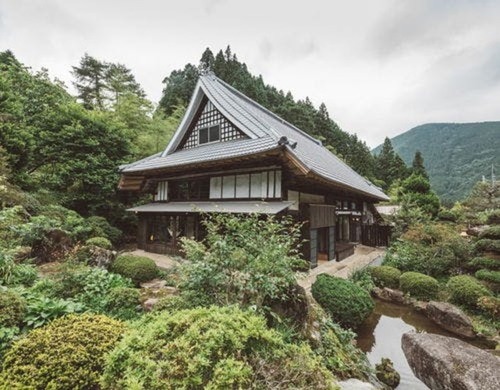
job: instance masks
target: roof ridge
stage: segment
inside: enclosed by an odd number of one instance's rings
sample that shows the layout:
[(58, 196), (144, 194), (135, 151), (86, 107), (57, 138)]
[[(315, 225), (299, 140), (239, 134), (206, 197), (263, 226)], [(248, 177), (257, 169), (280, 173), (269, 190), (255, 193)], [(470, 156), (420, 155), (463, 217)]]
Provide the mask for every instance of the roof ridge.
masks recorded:
[[(307, 133), (291, 123), (282, 118), (268, 109), (247, 96), (218, 77), (213, 73), (209, 75), (203, 75), (200, 77), (212, 77), (216, 81), (220, 83), (229, 90), (233, 93), (254, 106), (263, 111), (267, 114), (273, 117), (284, 124), (286, 124), (302, 135), (311, 140), (319, 145), (323, 145), (321, 141)], [(276, 132), (269, 123), (268, 125), (276, 135)]]

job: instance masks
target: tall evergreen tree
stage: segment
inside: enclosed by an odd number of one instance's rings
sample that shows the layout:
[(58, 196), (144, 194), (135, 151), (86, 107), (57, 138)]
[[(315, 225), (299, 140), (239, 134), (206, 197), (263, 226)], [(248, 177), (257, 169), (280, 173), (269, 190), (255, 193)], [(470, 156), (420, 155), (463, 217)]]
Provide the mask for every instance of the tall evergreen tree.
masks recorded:
[(420, 151), (418, 150), (417, 150), (414, 157), (412, 164), (412, 173), (415, 173), (425, 177), (425, 178), (429, 179), (429, 177), (425, 168), (424, 164), (424, 160), (422, 155)]
[(116, 63), (106, 64), (105, 81), (106, 86), (112, 95), (115, 103), (119, 100), (120, 97), (126, 94), (132, 94), (145, 99), (145, 92), (135, 78), (130, 69), (129, 69), (122, 64)]
[(78, 92), (78, 97), (82, 102), (85, 108), (90, 109), (104, 109), (107, 99), (106, 93), (107, 88), (106, 81), (107, 64), (85, 53), (80, 61), (79, 66), (73, 66), (72, 74), (77, 79), (73, 83)]
[(403, 179), (407, 176), (408, 170), (403, 160), (394, 150), (390, 139), (386, 137), (383, 144), (381, 152), (379, 154), (375, 159), (375, 175), (378, 179), (383, 181), (386, 184), (382, 187), (386, 190), (398, 179)]
[(199, 68), (200, 72), (204, 72), (213, 70), (215, 58), (212, 51), (211, 51), (209, 47), (207, 47), (203, 53), (201, 59), (200, 58)]

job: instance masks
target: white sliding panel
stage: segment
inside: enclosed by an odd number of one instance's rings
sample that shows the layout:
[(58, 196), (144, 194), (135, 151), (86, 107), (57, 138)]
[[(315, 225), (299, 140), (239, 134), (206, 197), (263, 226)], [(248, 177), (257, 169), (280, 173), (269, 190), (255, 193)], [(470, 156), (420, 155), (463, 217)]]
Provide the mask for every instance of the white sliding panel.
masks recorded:
[(276, 172), (275, 170), (275, 191), (274, 196), (277, 198), (281, 198), (282, 195), (281, 186), (282, 173), (281, 170), (277, 170)]
[(211, 177), (210, 180), (210, 199), (220, 199), (222, 194), (222, 177), (218, 176), (220, 177)]
[(235, 197), (235, 176), (223, 176), (223, 180), (222, 197), (226, 199), (230, 199)]
[(250, 176), (249, 174), (245, 174), (241, 175), (237, 175), (236, 178), (236, 198), (249, 198), (250, 196), (250, 190), (249, 186)]
[(164, 182), (159, 182), (157, 185), (157, 190), (154, 199), (156, 201), (167, 201), (168, 199), (168, 182), (166, 181), (162, 181)]
[(250, 181), (251, 179), (250, 188), (250, 197), (253, 198), (262, 198), (262, 174), (260, 173), (255, 173), (250, 175)]

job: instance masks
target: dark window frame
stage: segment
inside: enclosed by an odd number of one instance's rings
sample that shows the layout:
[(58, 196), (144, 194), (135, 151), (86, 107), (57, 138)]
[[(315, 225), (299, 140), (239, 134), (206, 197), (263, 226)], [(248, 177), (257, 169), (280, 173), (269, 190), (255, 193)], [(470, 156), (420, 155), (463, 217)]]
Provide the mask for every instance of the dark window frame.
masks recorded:
[[(220, 124), (216, 124), (208, 126), (199, 129), (198, 132), (198, 143), (199, 145), (203, 145), (218, 142), (220, 142), (221, 138), (221, 128)], [(206, 141), (202, 142), (202, 131), (206, 131)], [(212, 132), (213, 129), (217, 129), (216, 137), (212, 137), (213, 133)], [(205, 139), (204, 135), (203, 139)]]

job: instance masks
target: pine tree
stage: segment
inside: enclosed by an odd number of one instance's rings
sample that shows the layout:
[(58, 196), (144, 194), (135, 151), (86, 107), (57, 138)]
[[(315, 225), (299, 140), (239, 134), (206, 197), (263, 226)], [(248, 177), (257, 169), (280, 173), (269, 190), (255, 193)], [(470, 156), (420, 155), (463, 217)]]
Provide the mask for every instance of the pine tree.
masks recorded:
[(386, 184), (382, 187), (386, 190), (398, 179), (403, 179), (407, 176), (408, 170), (403, 160), (394, 150), (390, 139), (386, 137), (383, 144), (382, 149), (378, 156), (375, 159), (375, 167), (376, 165), (375, 175), (378, 179), (383, 181)]
[(105, 81), (106, 87), (111, 93), (113, 95), (114, 103), (116, 103), (120, 97), (126, 94), (133, 94), (141, 98), (145, 98), (145, 93), (144, 91), (136, 80), (130, 69), (129, 69), (122, 64), (116, 63), (106, 64), (105, 77)]
[(412, 173), (415, 173), (423, 176), (428, 179), (428, 175), (424, 166), (424, 160), (422, 155), (420, 151), (417, 150), (414, 157), (412, 164)]
[(103, 110), (106, 104), (107, 98), (106, 94), (107, 90), (106, 79), (106, 74), (108, 66), (105, 62), (100, 61), (93, 57), (85, 53), (80, 62), (79, 66), (73, 66), (72, 74), (77, 79), (73, 83), (78, 91), (78, 97), (82, 102), (85, 108), (90, 109), (96, 109)]
[(212, 51), (207, 47), (203, 53), (199, 64), (199, 71), (202, 72), (211, 71), (213, 70), (215, 58)]

